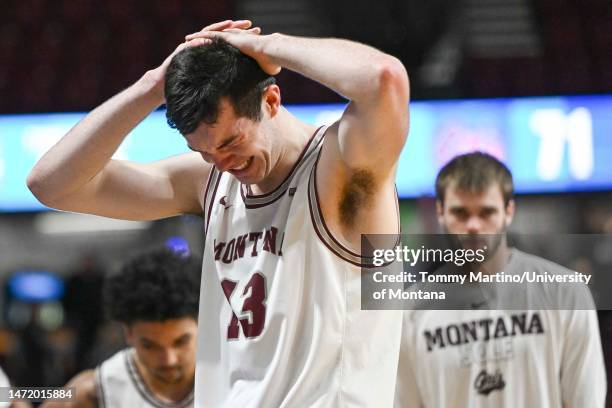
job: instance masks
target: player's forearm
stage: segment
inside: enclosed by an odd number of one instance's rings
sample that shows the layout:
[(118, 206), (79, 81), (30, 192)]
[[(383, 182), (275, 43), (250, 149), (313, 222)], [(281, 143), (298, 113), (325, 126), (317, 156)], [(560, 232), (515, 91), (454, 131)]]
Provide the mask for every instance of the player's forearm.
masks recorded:
[(268, 35), (264, 43), (263, 53), (267, 55), (271, 62), (280, 66), (299, 73), (324, 85), (352, 101), (367, 101), (388, 89), (390, 84), (394, 87), (408, 88), (408, 79), (406, 71), (401, 62), (395, 58), (371, 47), (351, 41), (331, 38), (312, 38), (296, 37), (279, 34)]
[(156, 89), (150, 77), (151, 73), (147, 73), (138, 81), (127, 89), (116, 95), (92, 111), (75, 126), (39, 160), (28, 176), (28, 186), (34, 195), (43, 203), (52, 206), (55, 201), (80, 188), (101, 172), (128, 133), (153, 110), (163, 102), (163, 98)]

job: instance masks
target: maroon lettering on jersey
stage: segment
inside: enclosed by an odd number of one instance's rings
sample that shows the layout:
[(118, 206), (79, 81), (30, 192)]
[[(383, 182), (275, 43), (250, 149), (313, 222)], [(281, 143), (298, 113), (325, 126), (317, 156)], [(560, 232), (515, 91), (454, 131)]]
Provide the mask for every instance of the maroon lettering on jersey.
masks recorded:
[(249, 234), (249, 241), (253, 242), (253, 248), (251, 254), (252, 258), (253, 257), (257, 256), (258, 252), (257, 251), (257, 244), (258, 240), (263, 236), (262, 232), (252, 232), (250, 233)]
[(262, 332), (265, 325), (266, 315), (266, 308), (265, 304), (266, 296), (266, 286), (264, 276), (260, 273), (255, 273), (246, 286), (243, 294), (246, 295), (250, 291), (251, 293), (249, 297), (244, 300), (242, 312), (245, 313), (250, 312), (251, 320), (247, 318), (240, 319), (245, 337), (250, 338), (258, 337)]
[[(238, 318), (232, 309), (232, 315), (230, 323), (227, 330), (227, 339), (234, 339), (238, 338), (240, 327)], [(221, 283), (222, 288), (225, 295), (231, 308), (231, 300), (230, 302), (231, 295), (235, 289), (237, 282), (228, 279), (224, 279)]]
[(233, 310), (231, 303), (231, 296), (239, 283), (225, 278), (221, 283), (222, 288), (226, 298), (232, 309), (232, 316), (227, 331), (227, 339), (231, 340), (239, 338), (240, 326), (246, 338), (254, 338), (259, 336), (263, 331), (266, 319), (266, 308), (265, 303), (267, 294), (265, 278), (261, 273), (257, 272), (251, 276), (242, 293), (243, 296), (249, 296), (244, 299), (241, 314), (241, 316), (249, 316), (239, 319)]
[(217, 244), (215, 240), (214, 242), (214, 247), (215, 257), (215, 261), (218, 261), (221, 257), (222, 252), (225, 245), (225, 242), (221, 242)]
[(265, 251), (272, 252), (270, 253), (276, 254), (276, 238), (278, 230), (274, 227), (270, 227), (272, 228), (269, 230), (265, 230), (263, 249)]
[(246, 244), (246, 240), (249, 234), (245, 234), (240, 236), (236, 238), (236, 242), (235, 246), (234, 257), (233, 259), (236, 260), (244, 257), (245, 250)]
[(278, 252), (278, 256), (283, 256), (282, 250), (284, 239), (285, 233), (283, 233), (279, 247)]
[(247, 249), (247, 244), (252, 246), (250, 253), (252, 257), (257, 257), (260, 250), (262, 250), (282, 257), (282, 244), (284, 237), (284, 232), (279, 245), (277, 245), (279, 232), (278, 228), (271, 227), (261, 232), (250, 232), (233, 238), (227, 242), (221, 242), (213, 241), (214, 247), (214, 257), (215, 261), (221, 261), (226, 264), (230, 264), (235, 261), (244, 257)]
[(224, 253), (222, 261), (227, 264), (231, 263), (233, 260), (234, 251), (235, 239), (233, 239), (227, 243)]

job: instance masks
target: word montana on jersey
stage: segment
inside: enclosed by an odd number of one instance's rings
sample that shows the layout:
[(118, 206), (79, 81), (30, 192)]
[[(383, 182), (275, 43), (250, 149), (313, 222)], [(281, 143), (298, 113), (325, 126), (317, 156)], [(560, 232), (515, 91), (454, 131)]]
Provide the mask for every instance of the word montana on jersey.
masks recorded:
[(246, 252), (246, 256), (257, 257), (260, 251), (265, 251), (282, 257), (282, 238), (278, 242), (278, 228), (271, 227), (262, 231), (254, 232), (250, 232), (233, 238), (227, 242), (220, 242), (214, 241), (214, 247), (215, 261), (221, 261), (226, 264), (231, 263), (236, 260), (244, 257)]
[(544, 330), (541, 318), (538, 312), (529, 313), (524, 312), (515, 314), (504, 315), (493, 318), (488, 317), (476, 320), (459, 323), (453, 323), (443, 327), (438, 327), (432, 330), (425, 330), (423, 334), (425, 338), (427, 346), (427, 350), (431, 351), (435, 348), (444, 348), (448, 346), (456, 346), (472, 342), (483, 341), (488, 341), (492, 339), (530, 334), (543, 334)]

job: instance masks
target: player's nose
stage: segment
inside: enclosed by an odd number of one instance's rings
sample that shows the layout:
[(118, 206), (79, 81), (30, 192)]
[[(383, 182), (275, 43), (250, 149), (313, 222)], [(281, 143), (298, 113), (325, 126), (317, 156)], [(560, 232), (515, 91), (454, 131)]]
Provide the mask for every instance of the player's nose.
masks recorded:
[(178, 355), (175, 350), (171, 349), (164, 349), (161, 356), (162, 362), (164, 365), (168, 366), (172, 366), (178, 363), (179, 362)]
[(467, 232), (467, 233), (472, 234), (477, 234), (481, 232), (482, 228), (482, 222), (479, 217), (475, 216), (472, 216), (468, 218), (466, 226)]

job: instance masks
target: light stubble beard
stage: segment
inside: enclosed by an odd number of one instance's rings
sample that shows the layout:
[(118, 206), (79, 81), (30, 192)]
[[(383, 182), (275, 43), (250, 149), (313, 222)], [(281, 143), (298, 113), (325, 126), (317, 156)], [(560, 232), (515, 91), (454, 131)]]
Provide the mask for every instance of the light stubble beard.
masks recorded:
[[(477, 262), (472, 263), (472, 266), (480, 265), (495, 256), (502, 246), (502, 241), (504, 248), (507, 244), (506, 240), (507, 228), (506, 223), (504, 219), (503, 225), (498, 232), (491, 234), (456, 234), (452, 233), (443, 225), (443, 230), (446, 235), (447, 233), (451, 248), (456, 249), (478, 249), (486, 246), (485, 255), (485, 261), (481, 263)], [(476, 241), (480, 241), (481, 245), (477, 245), (474, 247), (471, 245), (466, 245), (466, 242), (473, 238), (476, 237)]]

